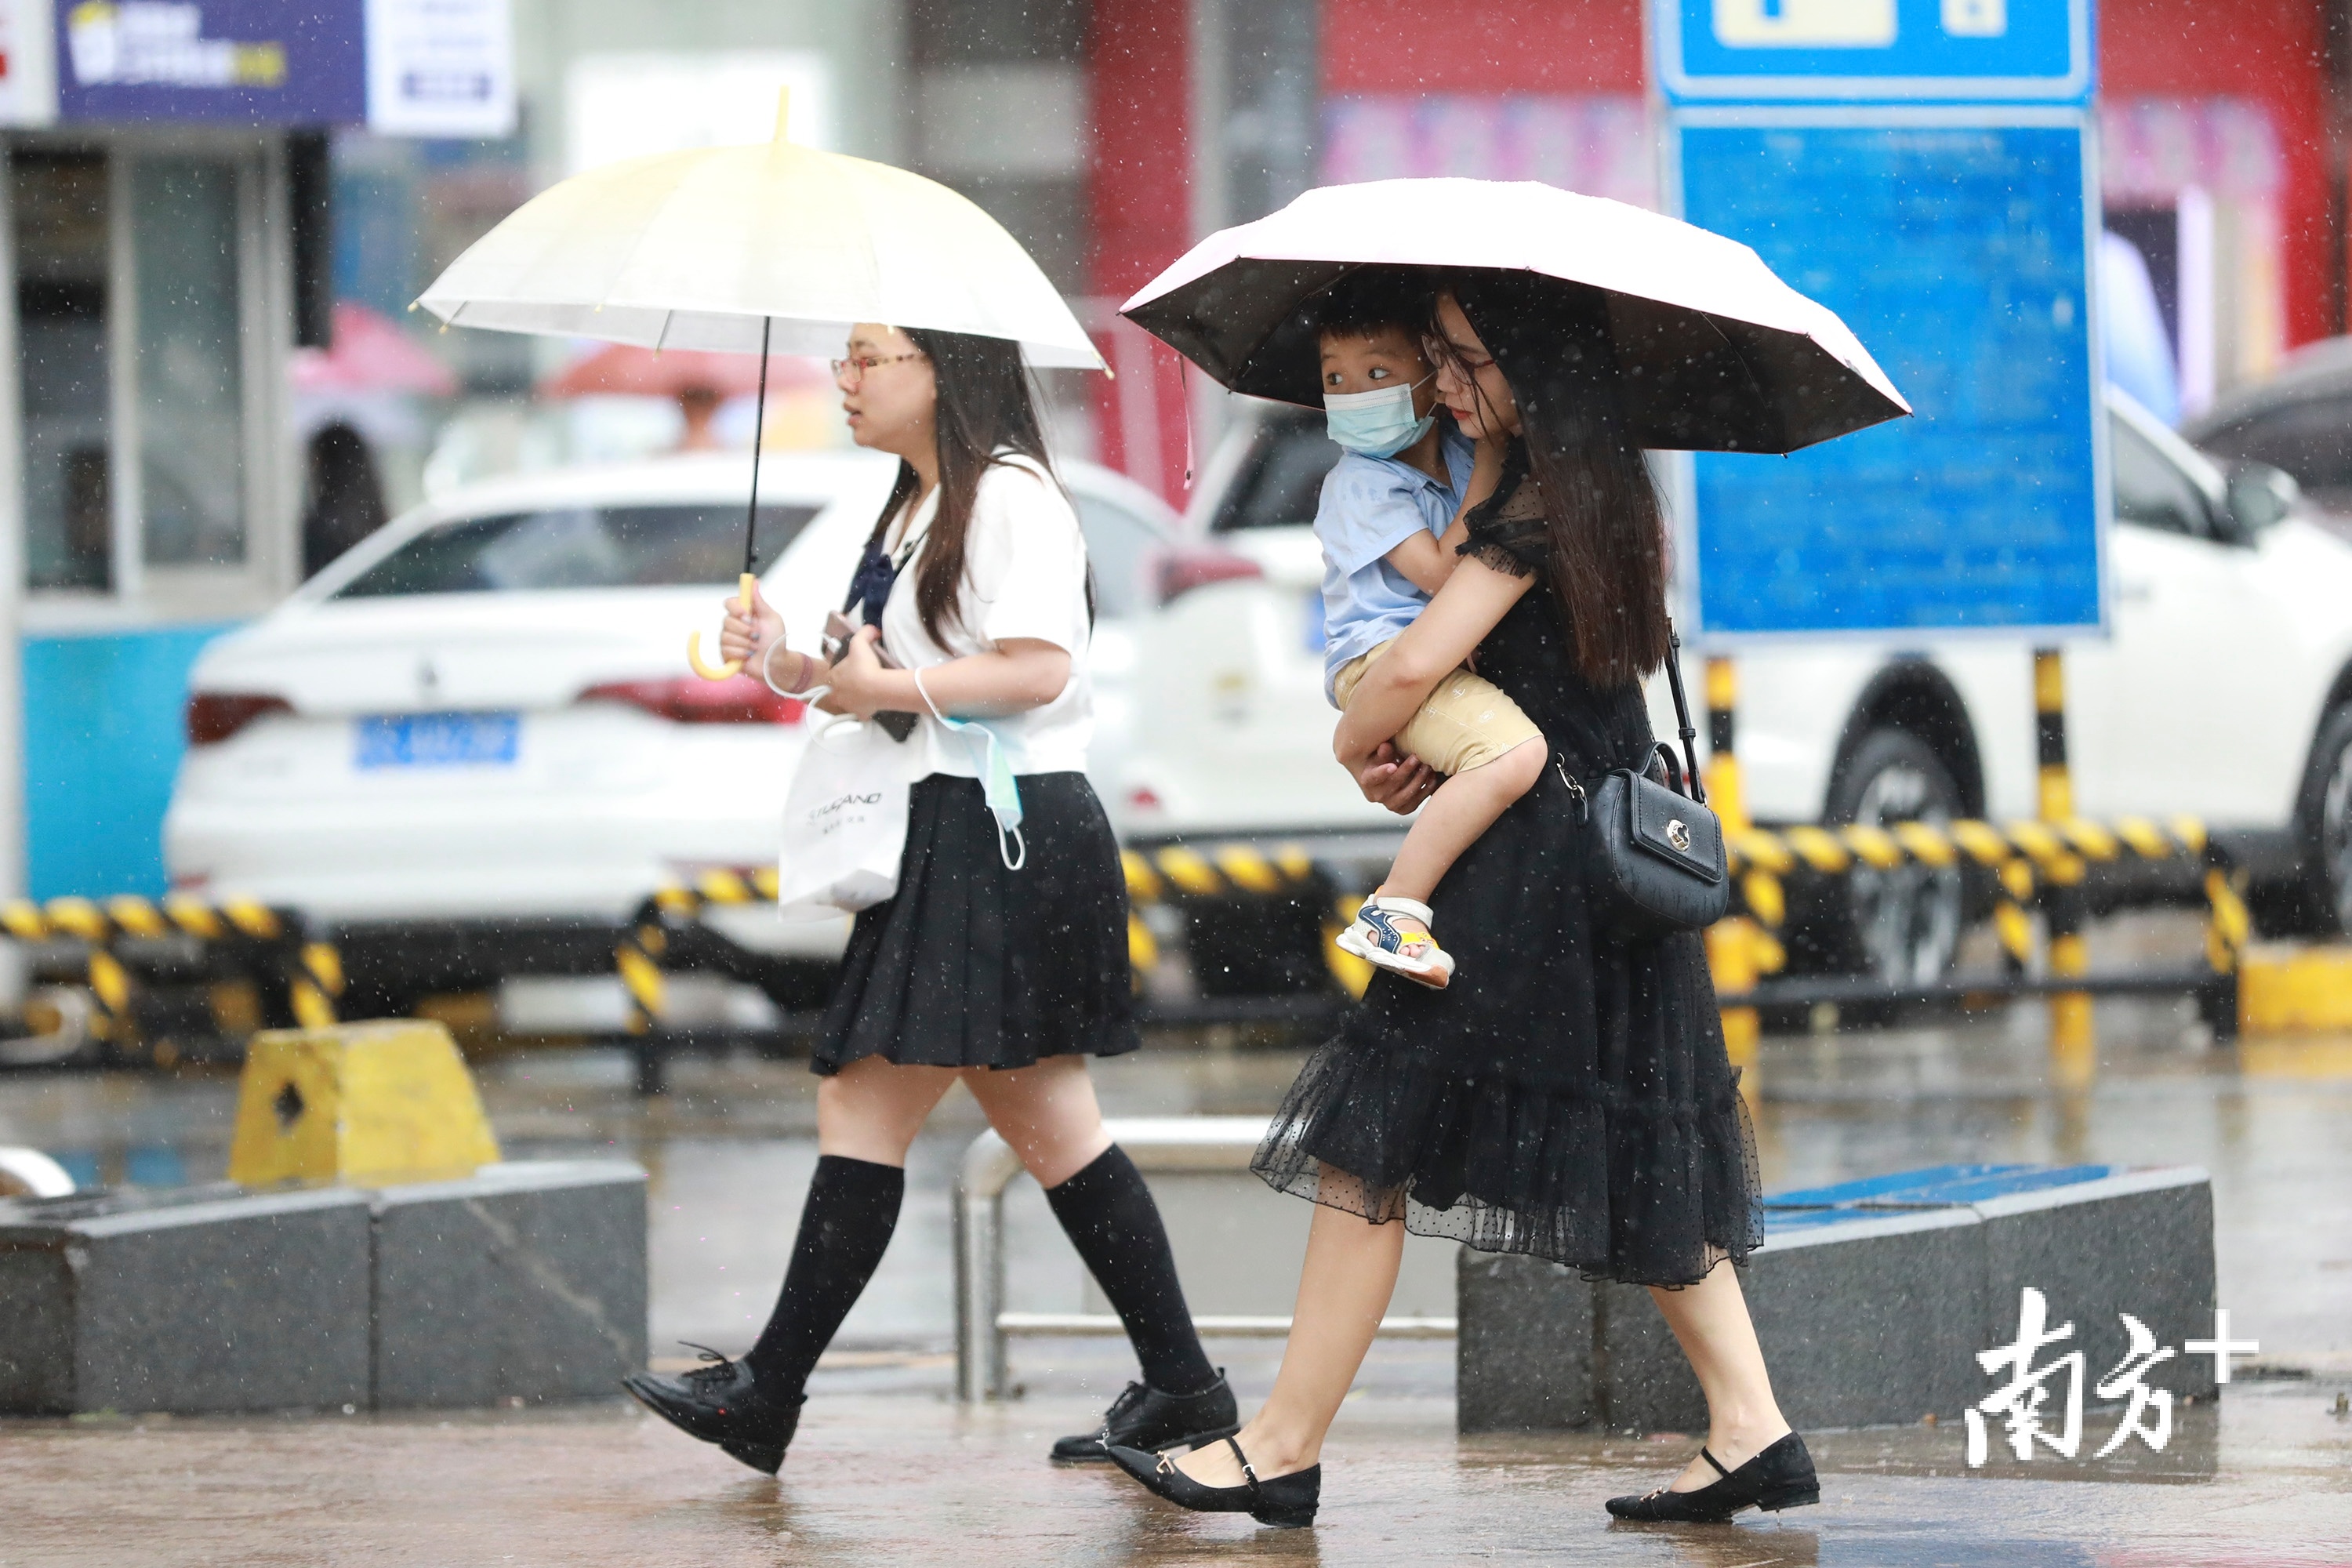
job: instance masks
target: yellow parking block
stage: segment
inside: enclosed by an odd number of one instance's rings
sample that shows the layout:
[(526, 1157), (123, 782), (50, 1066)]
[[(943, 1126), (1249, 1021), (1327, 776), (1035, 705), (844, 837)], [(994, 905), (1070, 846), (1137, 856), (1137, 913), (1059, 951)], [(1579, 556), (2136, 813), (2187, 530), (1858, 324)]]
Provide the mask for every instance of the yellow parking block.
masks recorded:
[(2244, 1034), (2352, 1030), (2352, 944), (2305, 948), (2265, 947), (2250, 950), (2242, 960), (2239, 981), (2241, 1026)]
[(2247, 1078), (2310, 1080), (2352, 1080), (2352, 1037), (2273, 1037), (2241, 1040), (2238, 1052), (2241, 1073)]
[(228, 1171), (231, 1179), (252, 1186), (289, 1182), (378, 1184), (457, 1178), (499, 1158), (499, 1149), (467, 1068), (446, 1027), (436, 1021), (386, 1020), (307, 1029), (267, 1031), (253, 1037), (243, 1071)]

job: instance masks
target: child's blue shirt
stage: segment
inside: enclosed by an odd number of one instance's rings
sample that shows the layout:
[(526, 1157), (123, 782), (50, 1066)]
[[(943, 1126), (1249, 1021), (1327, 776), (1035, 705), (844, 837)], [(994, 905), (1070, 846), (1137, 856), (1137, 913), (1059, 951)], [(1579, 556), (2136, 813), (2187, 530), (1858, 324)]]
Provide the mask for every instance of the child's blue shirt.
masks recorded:
[(1420, 529), (1440, 537), (1450, 527), (1473, 468), (1475, 446), (1446, 418), (1440, 418), (1441, 452), (1452, 482), (1444, 485), (1402, 460), (1346, 452), (1323, 481), (1314, 529), (1325, 558), (1323, 583), (1327, 699), (1332, 695), (1332, 681), (1341, 666), (1401, 634), (1428, 604), (1428, 596), (1388, 563), (1384, 557)]

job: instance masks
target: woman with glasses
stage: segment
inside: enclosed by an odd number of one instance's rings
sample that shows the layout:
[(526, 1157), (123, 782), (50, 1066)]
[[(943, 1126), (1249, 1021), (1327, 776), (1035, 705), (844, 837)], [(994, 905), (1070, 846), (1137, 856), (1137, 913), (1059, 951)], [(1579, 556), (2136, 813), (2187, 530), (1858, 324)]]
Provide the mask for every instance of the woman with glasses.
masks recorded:
[(1471, 482), (1461, 563), (1355, 689), (1334, 746), (1370, 799), (1409, 811), (1427, 794), (1428, 768), (1390, 744), (1437, 683), (1466, 660), (1517, 702), (1552, 746), (1545, 775), (1457, 859), (1430, 900), (1462, 963), (1454, 984), (1437, 991), (1383, 972), (1291, 1087), (1254, 1164), (1265, 1181), (1318, 1203), (1286, 1354), (1270, 1399), (1236, 1436), (1181, 1453), (1115, 1447), (1113, 1458), (1152, 1491), (1194, 1510), (1249, 1512), (1266, 1524), (1310, 1524), (1319, 1501), (1321, 1446), (1391, 1299), (1406, 1229), (1556, 1261), (1592, 1278), (1648, 1285), (1705, 1390), (1711, 1425), (1705, 1447), (1668, 1488), (1609, 1502), (1610, 1513), (1642, 1520), (1722, 1521), (1752, 1505), (1773, 1510), (1818, 1500), (1812, 1463), (1778, 1409), (1734, 1268), (1762, 1238), (1753, 1148), (1698, 935), (1627, 941), (1596, 916), (1579, 781), (1648, 763), (1653, 740), (1640, 682), (1671, 656), (1662, 507), (1621, 414), (1625, 402), (1602, 294), (1526, 274), (1465, 276), (1439, 299), (1430, 345), (1440, 395), (1465, 434), (1502, 450)]
[[(1142, 1368), (1096, 1432), (1060, 1439), (1051, 1452), (1058, 1462), (1108, 1462), (1110, 1441), (1159, 1447), (1231, 1432), (1236, 1403), (1194, 1333), (1159, 1213), (1139, 1174), (1103, 1126), (1085, 1058), (1135, 1050), (1125, 885), (1117, 843), (1083, 772), (1093, 725), (1087, 655), (1093, 613), (1085, 544), (1072, 503), (1053, 474), (1018, 345), (992, 338), (861, 323), (834, 369), (855, 441), (899, 458), (897, 480), (868, 542), (845, 604), (864, 622), (833, 666), (785, 647), (782, 617), (760, 597), (747, 614), (730, 600), (721, 648), (787, 695), (828, 683), (824, 710), (883, 720), (906, 731), (914, 785), (896, 896), (858, 914), (815, 1050), (820, 1154), (778, 1304), (753, 1348), (673, 1379), (637, 1373), (627, 1384), (655, 1412), (755, 1468), (776, 1473), (797, 1426), (808, 1375), (881, 1260), (898, 1218), (909, 1143), (943, 1095), (960, 1079), (1030, 1172), (1127, 1330)], [(999, 827), (1007, 785), (1018, 793), (1017, 827)]]

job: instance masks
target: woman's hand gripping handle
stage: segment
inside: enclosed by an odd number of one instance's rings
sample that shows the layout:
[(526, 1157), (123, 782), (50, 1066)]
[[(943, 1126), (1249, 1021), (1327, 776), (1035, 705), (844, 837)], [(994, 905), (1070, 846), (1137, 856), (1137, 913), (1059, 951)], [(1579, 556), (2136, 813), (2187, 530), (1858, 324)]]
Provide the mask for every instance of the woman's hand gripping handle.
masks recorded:
[[(761, 661), (770, 657), (783, 641), (785, 630), (782, 616), (764, 599), (756, 578), (748, 573), (740, 578), (738, 595), (723, 602), (724, 615), (719, 646), (726, 663), (717, 667), (707, 665), (700, 656), (698, 632), (689, 637), (688, 659), (697, 674), (710, 679), (727, 679), (750, 667), (756, 675), (782, 677), (788, 671), (761, 669)], [(797, 668), (789, 671), (794, 686), (801, 685), (803, 671)]]

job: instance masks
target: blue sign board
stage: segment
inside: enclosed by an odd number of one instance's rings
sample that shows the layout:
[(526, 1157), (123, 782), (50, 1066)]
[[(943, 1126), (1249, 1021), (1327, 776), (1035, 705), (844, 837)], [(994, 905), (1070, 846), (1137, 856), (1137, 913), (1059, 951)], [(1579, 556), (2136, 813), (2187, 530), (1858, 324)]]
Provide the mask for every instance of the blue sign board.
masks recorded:
[(1916, 415), (1782, 458), (1699, 453), (1693, 459), (1688, 551), (1700, 628), (1710, 637), (1982, 629), (2057, 634), (2101, 627), (2105, 450), (2091, 333), (2093, 205), (2087, 126), (2079, 110), (1685, 110), (1674, 127), (1684, 217), (1749, 245), (1790, 284), (1840, 313), (1917, 410)]
[(58, 112), (64, 121), (131, 122), (213, 122), (283, 125), (358, 123), (368, 118), (363, 0), (56, 0)]
[(2082, 101), (2093, 83), (2093, 37), (2089, 0), (1652, 0), (1659, 83), (1669, 101), (2002, 100)]

